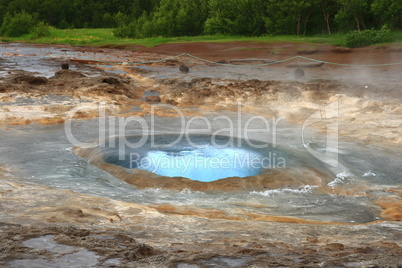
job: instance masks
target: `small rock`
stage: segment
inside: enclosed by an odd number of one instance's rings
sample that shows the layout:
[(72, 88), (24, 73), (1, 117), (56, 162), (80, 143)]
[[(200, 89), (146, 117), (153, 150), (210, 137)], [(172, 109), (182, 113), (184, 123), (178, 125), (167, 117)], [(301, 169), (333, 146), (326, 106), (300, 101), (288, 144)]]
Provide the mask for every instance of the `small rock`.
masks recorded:
[(384, 210), (383, 211), (380, 216), (388, 220), (395, 221), (402, 221), (402, 206), (398, 206), (396, 207), (391, 207)]
[(325, 250), (332, 251), (341, 251), (345, 249), (345, 246), (343, 244), (339, 243), (329, 243), (331, 244), (327, 244), (324, 248)]
[(148, 96), (145, 98), (147, 102), (157, 103), (161, 102), (161, 98), (158, 96)]
[(103, 78), (102, 83), (113, 84), (120, 84), (120, 82), (117, 78), (111, 77), (106, 77), (108, 78)]
[(59, 78), (69, 79), (74, 78), (79, 78), (86, 77), (85, 75), (77, 71), (71, 70), (60, 70), (56, 72), (54, 77)]
[(179, 67), (180, 72), (187, 74), (189, 71), (189, 67), (187, 65), (183, 64)]
[(18, 83), (25, 82), (26, 82), (33, 85), (37, 85), (46, 84), (48, 81), (49, 80), (45, 77), (39, 77), (28, 75), (22, 75), (14, 78), (14, 82)]
[(54, 86), (64, 86), (64, 83), (55, 83)]
[(339, 53), (350, 53), (353, 51), (349, 48), (341, 47), (335, 47), (333, 50), (334, 52)]
[(374, 251), (373, 248), (369, 247), (366, 247), (362, 248), (357, 248), (353, 250), (353, 253), (358, 253), (362, 254), (360, 253), (366, 254), (370, 253)]
[(303, 69), (299, 68), (297, 68), (294, 73), (295, 74), (295, 78), (298, 79), (303, 78), (301, 77), (305, 76), (305, 73)]
[(67, 63), (62, 63), (61, 65), (61, 69), (65, 70), (69, 69), (69, 64)]
[(220, 60), (216, 62), (218, 63), (223, 64), (228, 64), (229, 62), (228, 61), (223, 59), (224, 60)]
[(313, 237), (307, 237), (306, 240), (311, 243), (315, 243), (313, 244), (319, 243), (319, 240), (317, 238)]
[(178, 102), (174, 100), (170, 99), (166, 101), (166, 103), (172, 105), (177, 106), (178, 104)]
[(318, 53), (318, 50), (316, 49), (302, 49), (298, 51), (297, 54), (302, 55), (310, 55)]

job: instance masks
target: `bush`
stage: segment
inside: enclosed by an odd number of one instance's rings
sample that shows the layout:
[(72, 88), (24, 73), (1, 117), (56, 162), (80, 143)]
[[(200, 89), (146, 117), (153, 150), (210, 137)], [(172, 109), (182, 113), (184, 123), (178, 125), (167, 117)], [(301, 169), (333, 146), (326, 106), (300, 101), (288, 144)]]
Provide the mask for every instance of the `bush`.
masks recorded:
[(189, 35), (190, 36), (194, 36), (202, 34), (204, 30), (204, 24), (208, 15), (207, 0), (161, 0), (159, 6), (149, 13), (144, 13), (138, 18), (134, 20), (125, 15), (119, 13), (114, 17), (118, 26), (113, 32), (115, 36), (123, 38), (143, 38), (159, 36), (168, 37)]
[(43, 22), (39, 22), (33, 29), (32, 27), (31, 34), (31, 39), (37, 39), (43, 37), (47, 37), (51, 35), (50, 28), (51, 27)]
[(373, 30), (375, 29), (360, 31), (353, 31), (349, 32), (346, 36), (345, 46), (353, 48), (355, 47), (359, 47), (368, 46), (372, 44), (378, 43), (382, 43), (391, 42), (395, 39), (391, 32), (387, 27), (384, 27), (380, 30)]
[(7, 13), (4, 17), (3, 22), (0, 29), (0, 35), (2, 35), (8, 37), (18, 37), (24, 34), (26, 34), (30, 32), (32, 28), (36, 25), (38, 21), (37, 18), (37, 14), (29, 14), (24, 11), (20, 12), (22, 13), (15, 13), (13, 17), (10, 13)]

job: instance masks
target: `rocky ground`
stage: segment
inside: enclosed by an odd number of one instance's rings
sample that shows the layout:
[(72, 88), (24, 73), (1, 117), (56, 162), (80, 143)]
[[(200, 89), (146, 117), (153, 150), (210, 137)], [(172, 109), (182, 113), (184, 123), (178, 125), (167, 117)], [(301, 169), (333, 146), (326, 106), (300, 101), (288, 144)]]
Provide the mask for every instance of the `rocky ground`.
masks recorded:
[(77, 194), (70, 191), (58, 190), (38, 186), (17, 184), (12, 178), (4, 179), (4, 173), (0, 190), (2, 203), (0, 259), (2, 267), (86, 267), (90, 266), (105, 267), (400, 267), (401, 263), (402, 248), (399, 243), (402, 236), (400, 223), (381, 222), (364, 225), (314, 224), (277, 222), (262, 218), (253, 220), (226, 219), (210, 212), (205, 215), (186, 215), (171, 214), (168, 209), (163, 210), (135, 204)]
[[(208, 267), (402, 267), (402, 224), (402, 194), (397, 188), (378, 202), (384, 210), (384, 220), (367, 224), (348, 224), (315, 222), (283, 217), (272, 217), (264, 215), (250, 215), (246, 218), (231, 217), (218, 210), (204, 210), (168, 205), (146, 206), (79, 194), (70, 191), (20, 183), (8, 165), (0, 165), (0, 172), (0, 265), (7, 267)], [(339, 134), (345, 139), (380, 148), (396, 150), (402, 143), (402, 122), (400, 66), (381, 67), (362, 72), (339, 67), (311, 69), (305, 72), (312, 77), (299, 80), (289, 79), (289, 70), (285, 65), (269, 71), (270, 76), (278, 79), (253, 79), (254, 70), (241, 79), (224, 73), (223, 78), (206, 78), (202, 76), (214, 67), (191, 59), (190, 67), (195, 74), (170, 78), (151, 77), (154, 73), (159, 74), (167, 68), (177, 69), (181, 61), (153, 64), (156, 71), (127, 66), (117, 67), (126, 71), (126, 75), (115, 75), (104, 72), (97, 76), (92, 76), (80, 70), (60, 70), (48, 79), (26, 71), (15, 70), (0, 77), (0, 125), (4, 128), (14, 125), (37, 124), (62, 124), (76, 107), (80, 113), (74, 113), (73, 119), (86, 119), (98, 116), (99, 103), (105, 103), (108, 113), (120, 116), (147, 116), (153, 111), (160, 117), (176, 116), (171, 110), (178, 108), (187, 116), (205, 115), (212, 111), (235, 110), (240, 101), (245, 112), (270, 118), (281, 116), (294, 123), (301, 124), (316, 110), (335, 102), (339, 103)], [(281, 57), (307, 54), (329, 61), (349, 63), (377, 64), (385, 61), (402, 62), (399, 46), (359, 49), (351, 51), (341, 51), (329, 46), (314, 47), (277, 44), (197, 44), (169, 45), (132, 52), (133, 60), (157, 59), (186, 52), (217, 61), (238, 59), (265, 58), (277, 60)], [(103, 48), (97, 53), (109, 57), (113, 53), (127, 63), (127, 52), (117, 49)], [(334, 122), (335, 118), (327, 118), (313, 127), (325, 133), (326, 125)], [(157, 92), (159, 96), (146, 99), (142, 94), (147, 91)], [(84, 53), (91, 53), (92, 48), (76, 48)]]

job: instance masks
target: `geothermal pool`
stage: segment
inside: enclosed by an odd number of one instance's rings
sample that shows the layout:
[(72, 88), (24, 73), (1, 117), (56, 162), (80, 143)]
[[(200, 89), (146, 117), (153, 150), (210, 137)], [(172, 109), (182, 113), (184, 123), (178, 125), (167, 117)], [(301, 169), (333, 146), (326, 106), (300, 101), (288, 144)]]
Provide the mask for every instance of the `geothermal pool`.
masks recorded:
[[(203, 146), (196, 148), (188, 143), (179, 143), (172, 147), (164, 148), (163, 144), (169, 144), (171, 137), (178, 135), (177, 130), (182, 128), (182, 122), (177, 118), (145, 117), (147, 124), (156, 126), (154, 133), (164, 141), (156, 148), (146, 143), (139, 149), (125, 150), (126, 158), (122, 161), (116, 147), (103, 151), (106, 162), (127, 168), (140, 169), (168, 177), (185, 177), (204, 182), (220, 180), (229, 177), (241, 177), (245, 179), (271, 170), (272, 160), (263, 161), (271, 152), (284, 159), (287, 165), (296, 169), (306, 168), (320, 170), (331, 178), (320, 186), (307, 184), (299, 187), (289, 186), (270, 189), (246, 191), (214, 191), (170, 190), (159, 187), (140, 189), (121, 180), (74, 154), (72, 141), (67, 137), (64, 125), (52, 125), (0, 126), (0, 162), (9, 165), (17, 176), (25, 183), (39, 184), (59, 189), (68, 189), (81, 193), (113, 199), (150, 205), (169, 204), (204, 209), (218, 209), (227, 214), (241, 217), (248, 212), (276, 216), (287, 216), (327, 222), (365, 223), (380, 219), (381, 208), (373, 202), (376, 198), (386, 195), (386, 190), (401, 185), (402, 181), (402, 156), (399, 148), (382, 148), (368, 147), (363, 144), (340, 141), (337, 151), (339, 164), (335, 167), (329, 167), (312, 156), (305, 148), (306, 144), (317, 152), (326, 153), (326, 138), (312, 130), (307, 132), (303, 141), (301, 127), (285, 121), (279, 123), (274, 137), (270, 134), (254, 132), (249, 138), (264, 144), (276, 143), (277, 147), (268, 151), (264, 149), (256, 149), (246, 145), (239, 148), (229, 146), (224, 148), (205, 144), (203, 139), (198, 140)], [(122, 137), (131, 144), (133, 137), (143, 136), (143, 131), (136, 123), (126, 125), (122, 134), (119, 129), (108, 128), (103, 138), (99, 134), (100, 122), (96, 119), (83, 121), (78, 119), (72, 122), (71, 129), (75, 139), (80, 142), (100, 142), (106, 137)], [(37, 71), (42, 75), (48, 76), (58, 69), (59, 63), (37, 59), (32, 62), (5, 63), (4, 70), (23, 69), (29, 71)], [(238, 124), (234, 128), (243, 129), (250, 114), (239, 120), (236, 112), (220, 111), (219, 114), (211, 112), (212, 131), (220, 131), (223, 137), (230, 134), (220, 130), (223, 123), (213, 118), (223, 114)], [(208, 162), (211, 158), (224, 159), (227, 167), (217, 171), (215, 164), (209, 163), (206, 168), (198, 168), (193, 160), (197, 155), (202, 163)], [(251, 168), (236, 168), (233, 164), (238, 157), (243, 160), (246, 156), (260, 162), (259, 166)], [(28, 52), (36, 51), (32, 57), (62, 52), (60, 50), (44, 51), (28, 49)], [(17, 49), (23, 54), (24, 47), (17, 46), (8, 48), (11, 52)], [(340, 194), (339, 189), (349, 189), (348, 194)], [(172, 168), (161, 168), (160, 161), (164, 161), (167, 166)], [(300, 177), (308, 181), (304, 174), (300, 171)], [(365, 189), (361, 193), (356, 186)], [(244, 138), (242, 134), (235, 138)], [(220, 143), (226, 143), (225, 137)], [(328, 190), (323, 192), (322, 186)]]
[(286, 164), (281, 152), (273, 148), (265, 149), (253, 147), (269, 147), (259, 141), (258, 145), (255, 141), (248, 141), (236, 138), (225, 136), (199, 135), (161, 135), (147, 136), (144, 144), (137, 148), (140, 141), (144, 136), (124, 137), (125, 145), (123, 149), (121, 145), (117, 144), (112, 147), (110, 145), (111, 141), (115, 142), (115, 138), (111, 138), (105, 145), (105, 149), (98, 152), (104, 156), (106, 162), (130, 169), (139, 169), (149, 171), (161, 176), (174, 177), (182, 177), (203, 182), (209, 182), (231, 177), (244, 177), (255, 176), (263, 172), (276, 167), (280, 168), (284, 168)]
[[(2, 141), (0, 161), (12, 166), (25, 183), (33, 183), (63, 189), (70, 189), (77, 192), (119, 200), (144, 204), (172, 204), (178, 206), (189, 206), (207, 209), (219, 209), (230, 215), (241, 215), (246, 212), (251, 212), (271, 215), (290, 216), (313, 220), (365, 223), (379, 219), (381, 211), (373, 202), (375, 198), (384, 195), (384, 189), (402, 184), (400, 166), (401, 156), (395, 153), (391, 161), (387, 152), (348, 143), (340, 143), (339, 150), (340, 166), (327, 172), (332, 174), (332, 180), (328, 183), (328, 187), (339, 188), (357, 184), (370, 187), (370, 196), (359, 196), (358, 191), (355, 195), (345, 196), (325, 193), (308, 184), (299, 188), (290, 187), (253, 191), (227, 192), (223, 191), (201, 192), (186, 189), (179, 191), (158, 188), (150, 189), (139, 189), (118, 179), (84, 160), (72, 152), (72, 145), (66, 136), (64, 125), (52, 126), (30, 125), (32, 126), (15, 126), (0, 130)], [(309, 156), (303, 148), (297, 129), (290, 129), (291, 125), (284, 123), (279, 130), (279, 146), (286, 149), (287, 154), (292, 154), (291, 158), (283, 156), (295, 165), (311, 165), (315, 168), (322, 168), (320, 162)], [(87, 121), (73, 121), (72, 128), (76, 139), (83, 142), (98, 140), (98, 119)], [(175, 118), (159, 119), (157, 132), (172, 133), (180, 123)], [(141, 134), (134, 124), (126, 129), (126, 135), (133, 136)], [(228, 176), (235, 175), (251, 176), (260, 171), (253, 170), (248, 173), (227, 173)], [(196, 179), (201, 180), (209, 178), (212, 173), (208, 171), (206, 175), (198, 171)], [(324, 145), (321, 140), (312, 138), (311, 143), (317, 148)], [(158, 150), (147, 156), (158, 158), (163, 150)], [(108, 162), (118, 162), (118, 158), (109, 155)], [(260, 151), (250, 151), (257, 157), (265, 154)], [(234, 152), (224, 150), (219, 152), (226, 155)], [(167, 170), (165, 175), (176, 175)], [(189, 153), (188, 149), (181, 153)], [(218, 172), (219, 177), (225, 176)], [(247, 147), (243, 152), (249, 152)]]

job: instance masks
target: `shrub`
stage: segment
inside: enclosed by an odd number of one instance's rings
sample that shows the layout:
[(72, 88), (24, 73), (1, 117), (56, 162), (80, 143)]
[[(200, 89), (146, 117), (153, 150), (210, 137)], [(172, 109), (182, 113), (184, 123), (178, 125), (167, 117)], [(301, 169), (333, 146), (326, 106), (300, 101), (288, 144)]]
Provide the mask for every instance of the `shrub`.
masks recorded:
[(11, 37), (18, 37), (24, 34), (26, 34), (30, 32), (33, 27), (37, 24), (37, 14), (29, 14), (24, 11), (20, 12), (22, 13), (16, 13), (12, 15), (8, 12), (4, 17), (3, 22), (0, 29), (0, 34), (4, 36)]
[(39, 22), (33, 29), (32, 27), (31, 34), (31, 39), (37, 39), (43, 37), (47, 37), (51, 35), (50, 28), (51, 27), (43, 22)]
[(353, 48), (355, 47), (359, 47), (368, 46), (375, 43), (382, 43), (391, 42), (395, 39), (394, 38), (390, 30), (386, 26), (379, 30), (375, 30), (373, 29), (361, 31), (353, 31), (349, 32), (346, 36), (345, 46)]

